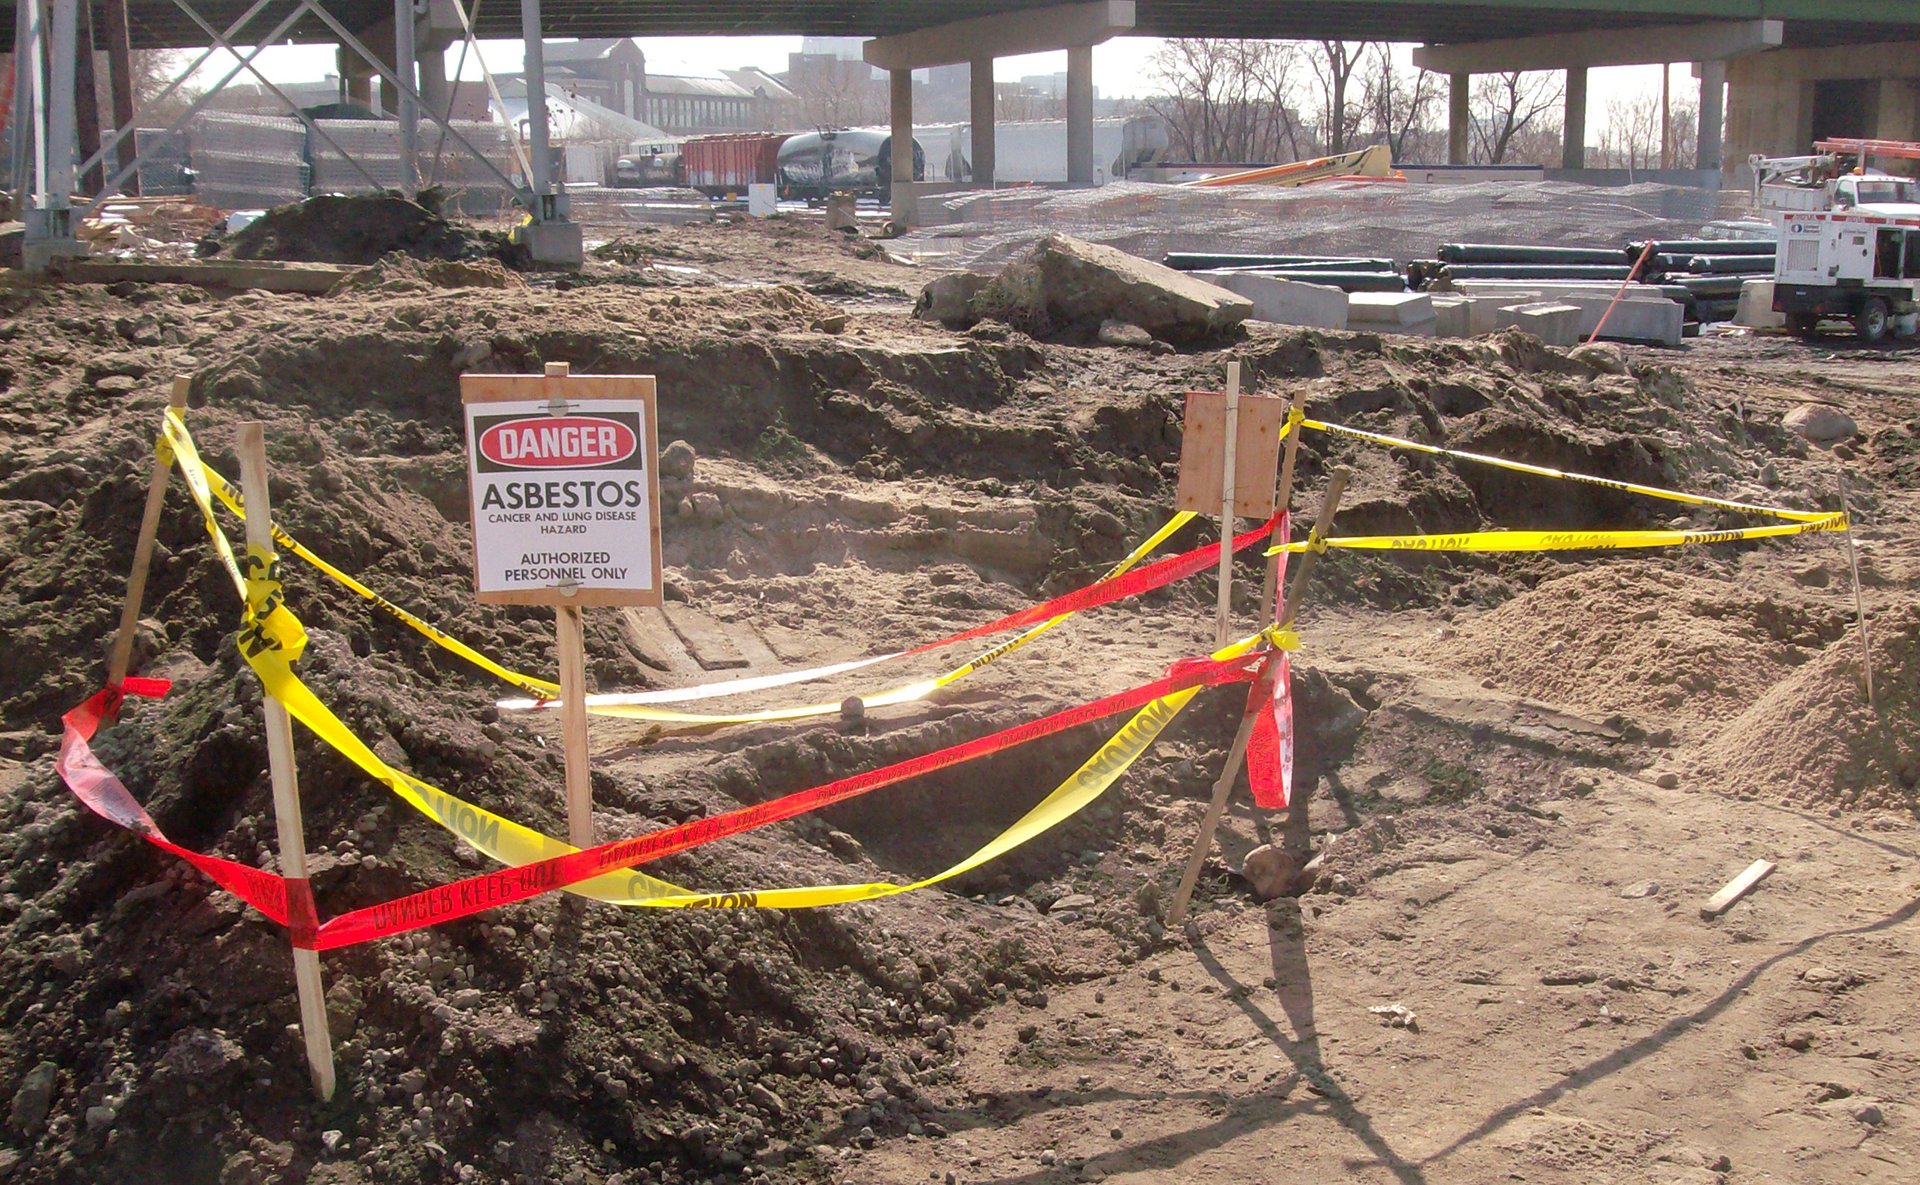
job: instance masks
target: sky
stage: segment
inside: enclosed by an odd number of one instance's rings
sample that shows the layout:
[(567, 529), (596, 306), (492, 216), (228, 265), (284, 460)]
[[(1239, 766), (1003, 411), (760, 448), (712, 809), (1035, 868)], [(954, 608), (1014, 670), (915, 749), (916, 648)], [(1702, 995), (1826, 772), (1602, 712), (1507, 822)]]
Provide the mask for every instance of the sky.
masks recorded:
[[(757, 66), (776, 73), (786, 70), (788, 53), (799, 51), (802, 39), (796, 36), (744, 36), (736, 37), (666, 37), (638, 38), (651, 72), (714, 77), (720, 69)], [(1161, 38), (1118, 37), (1094, 47), (1094, 83), (1102, 98), (1143, 97), (1154, 92), (1150, 60)], [(1612, 100), (1658, 89), (1660, 66), (1596, 68), (1589, 73), (1589, 122), (1597, 130)], [(270, 47), (258, 60), (263, 70), (277, 82), (318, 80), (336, 71), (333, 48), (319, 46)], [(1065, 70), (1066, 51), (996, 59), (995, 77), (1002, 81)], [(519, 72), (523, 46), (520, 41), (481, 41), (480, 46), (488, 67), (495, 72)], [(1689, 68), (1683, 63), (1672, 67), (1672, 90), (1676, 101), (1697, 93)], [(200, 75), (209, 83), (233, 59), (219, 54)], [(461, 73), (462, 78), (480, 79), (480, 68), (470, 60)], [(448, 69), (451, 74), (460, 52), (458, 46), (448, 51)], [(1403, 61), (1411, 46), (1397, 47)]]

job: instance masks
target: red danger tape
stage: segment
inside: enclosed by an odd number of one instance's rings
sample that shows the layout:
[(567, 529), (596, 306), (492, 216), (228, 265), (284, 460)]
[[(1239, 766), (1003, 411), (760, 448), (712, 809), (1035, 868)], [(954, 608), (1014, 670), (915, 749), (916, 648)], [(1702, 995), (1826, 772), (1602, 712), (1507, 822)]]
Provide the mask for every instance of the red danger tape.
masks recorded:
[[(1159, 680), (949, 748), (729, 812), (533, 863), (475, 876), (346, 913), (319, 924), (309, 883), (185, 849), (169, 840), (119, 780), (99, 762), (88, 745), (100, 725), (116, 716), (120, 695), (111, 689), (100, 692), (65, 716), (66, 731), (56, 768), (71, 790), (93, 812), (180, 857), (290, 931), (294, 946), (320, 950), (334, 949), (451, 921), (549, 892), (829, 806), (905, 780), (997, 753), (1195, 688), (1256, 680), (1267, 656), (1257, 652), (1232, 659), (1185, 659)], [(154, 694), (137, 689), (130, 679), (122, 688), (134, 694)]]
[[(81, 802), (96, 814), (183, 859), (276, 922), (289, 925), (288, 879), (234, 861), (194, 852), (170, 841), (114, 774), (103, 766), (89, 746), (101, 723), (113, 721), (126, 694), (157, 698), (169, 688), (167, 681), (128, 678), (116, 689), (104, 689), (63, 716), (64, 736), (56, 761), (56, 771)], [(313, 909), (310, 892), (305, 901), (305, 913), (311, 917)]]

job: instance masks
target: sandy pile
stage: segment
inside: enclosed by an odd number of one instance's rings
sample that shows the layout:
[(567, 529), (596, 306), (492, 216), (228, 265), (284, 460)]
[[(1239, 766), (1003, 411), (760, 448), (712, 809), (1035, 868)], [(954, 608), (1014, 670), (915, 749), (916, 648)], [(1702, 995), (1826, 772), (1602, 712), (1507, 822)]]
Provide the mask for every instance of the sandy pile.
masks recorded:
[(1724, 777), (1734, 789), (1806, 805), (1911, 808), (1920, 782), (1920, 733), (1913, 724), (1920, 716), (1920, 607), (1908, 606), (1870, 622), (1875, 689), (1880, 708), (1878, 718), (1868, 707), (1863, 685), (1858, 635), (1853, 633), (1762, 696), (1735, 719), (1705, 748), (1699, 765), (1703, 772)]
[(1623, 561), (1553, 579), (1483, 615), (1459, 622), (1455, 636), (1428, 644), (1425, 655), (1495, 680), (1501, 689), (1553, 702), (1682, 726), (1730, 719), (1767, 692), (1845, 628), (1834, 611), (1730, 591), (1725, 585), (1665, 570), (1653, 562)]

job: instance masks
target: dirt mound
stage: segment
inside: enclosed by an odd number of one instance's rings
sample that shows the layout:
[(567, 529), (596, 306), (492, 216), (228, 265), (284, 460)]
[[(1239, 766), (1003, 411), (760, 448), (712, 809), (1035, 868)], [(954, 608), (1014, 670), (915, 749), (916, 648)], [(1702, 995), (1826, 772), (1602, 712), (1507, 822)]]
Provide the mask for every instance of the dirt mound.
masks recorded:
[(451, 222), (433, 206), (430, 194), (422, 194), (423, 201), (412, 201), (394, 192), (372, 195), (323, 195), (271, 209), (236, 234), (207, 242), (201, 253), (243, 259), (370, 265), (395, 252), (421, 259), (446, 260), (494, 259), (517, 266), (524, 257), (503, 232), (484, 230)]
[(1817, 658), (1756, 699), (1706, 746), (1698, 763), (1702, 771), (1725, 780), (1727, 788), (1808, 806), (1914, 809), (1920, 790), (1920, 736), (1913, 724), (1920, 716), (1920, 608), (1909, 605), (1870, 622), (1878, 717), (1869, 709), (1865, 695), (1858, 635), (1851, 632)]
[(1837, 611), (1731, 591), (1722, 583), (1680, 573), (1651, 562), (1618, 561), (1547, 581), (1491, 611), (1456, 623), (1453, 635), (1426, 645), (1424, 654), (1494, 680), (1501, 689), (1556, 703), (1622, 715), (1628, 719), (1689, 728), (1734, 717), (1843, 633), (1844, 617)]
[(365, 271), (348, 276), (332, 288), (327, 295), (336, 297), (364, 294), (393, 295), (437, 289), (480, 288), (497, 289), (526, 289), (526, 280), (494, 259), (452, 260), (421, 260), (396, 252), (383, 257)]

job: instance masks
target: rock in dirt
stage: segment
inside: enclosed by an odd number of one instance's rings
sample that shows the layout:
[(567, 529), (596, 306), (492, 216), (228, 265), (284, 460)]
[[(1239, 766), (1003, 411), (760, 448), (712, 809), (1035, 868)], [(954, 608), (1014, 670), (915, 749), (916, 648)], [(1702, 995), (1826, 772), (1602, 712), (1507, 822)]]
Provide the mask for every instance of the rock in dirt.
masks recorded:
[(661, 452), (659, 462), (659, 471), (662, 477), (685, 479), (690, 478), (694, 475), (697, 458), (697, 453), (693, 446), (684, 440), (674, 440)]
[(1827, 405), (1812, 403), (1803, 403), (1786, 413), (1782, 420), (1783, 426), (1815, 444), (1831, 444), (1851, 438), (1858, 431), (1855, 421), (1844, 413)]
[(1242, 865), (1242, 874), (1252, 887), (1255, 895), (1261, 902), (1295, 894), (1301, 871), (1299, 862), (1279, 847), (1270, 844), (1257, 847), (1249, 852)]
[[(1030, 332), (1095, 336), (1104, 321), (1119, 321), (1166, 341), (1192, 341), (1219, 335), (1248, 319), (1254, 309), (1251, 300), (1188, 275), (1109, 247), (1054, 233), (1011, 262), (999, 274), (964, 301), (974, 321), (989, 316)], [(940, 292), (923, 292), (921, 302), (932, 313), (936, 305), (948, 309), (972, 281), (943, 277), (949, 284)]]
[(1628, 373), (1626, 362), (1619, 348), (1610, 344), (1591, 343), (1578, 346), (1568, 352), (1568, 359), (1581, 363), (1597, 373), (1624, 375)]
[(522, 255), (504, 233), (454, 224), (439, 212), (436, 192), (428, 190), (415, 202), (395, 193), (352, 195), (322, 195), (271, 209), (235, 235), (205, 243), (200, 253), (238, 259), (292, 261), (369, 265), (396, 251), (420, 259), (497, 259), (517, 262)]
[(1098, 341), (1104, 345), (1155, 350), (1168, 350), (1164, 343), (1160, 343), (1146, 330), (1123, 321), (1108, 319), (1101, 323), (1098, 333)]
[(52, 1103), (58, 1066), (51, 1062), (39, 1062), (25, 1075), (13, 1099), (10, 1114), (11, 1125), (23, 1134), (37, 1135), (45, 1123)]
[(980, 319), (972, 310), (973, 298), (991, 283), (991, 277), (975, 272), (957, 272), (939, 276), (924, 287), (916, 303), (914, 314), (917, 318), (937, 321), (950, 328), (964, 329)]

